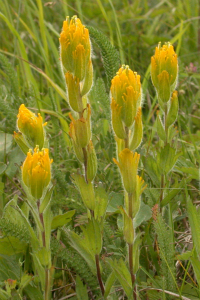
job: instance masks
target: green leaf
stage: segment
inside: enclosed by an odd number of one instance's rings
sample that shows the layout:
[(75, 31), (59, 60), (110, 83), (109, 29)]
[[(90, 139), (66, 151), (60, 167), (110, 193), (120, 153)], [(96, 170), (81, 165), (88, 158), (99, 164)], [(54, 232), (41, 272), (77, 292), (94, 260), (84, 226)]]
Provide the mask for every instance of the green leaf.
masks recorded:
[(29, 230), (31, 238), (31, 245), (35, 251), (36, 250), (37, 250), (39, 246), (39, 242), (37, 237), (33, 229), (30, 224), (28, 219), (26, 217), (21, 209), (17, 206), (16, 205), (16, 209), (20, 214), (23, 218), (23, 220), (24, 220), (28, 230)]
[(138, 234), (135, 239), (134, 241), (133, 248), (133, 273), (136, 274), (139, 268), (139, 259), (140, 251), (139, 247), (141, 243), (142, 239), (141, 241), (141, 234)]
[(89, 247), (90, 245), (87, 244), (86, 241), (74, 232), (72, 231), (65, 231), (69, 239), (69, 244), (84, 258), (90, 268), (92, 272), (92, 273), (96, 275), (96, 270), (95, 259), (94, 255), (90, 252)]
[(6, 174), (9, 178), (13, 178), (13, 177), (19, 169), (20, 164), (21, 165), (25, 158), (25, 156), (24, 154), (18, 146), (11, 151), (10, 151), (8, 156), (9, 164), (6, 170)]
[(157, 115), (156, 123), (157, 127), (157, 131), (159, 138), (163, 141), (167, 140), (166, 139), (166, 134), (164, 128), (164, 127), (161, 120), (159, 115)]
[(192, 179), (200, 180), (200, 172), (198, 168), (188, 167), (183, 167), (179, 168), (176, 168), (182, 172), (187, 174), (191, 176)]
[(132, 299), (132, 285), (130, 273), (125, 263), (122, 258), (118, 261), (116, 260), (108, 259), (107, 261), (111, 267), (114, 272), (116, 277), (119, 281), (123, 288), (127, 296), (127, 297), (131, 297), (128, 299)]
[(104, 216), (106, 212), (106, 210), (108, 203), (108, 196), (106, 192), (102, 187), (98, 187), (95, 191), (95, 208), (94, 212), (95, 218), (96, 219), (100, 221)]
[(122, 208), (124, 207), (120, 207), (120, 210), (123, 217), (123, 235), (126, 242), (127, 243), (129, 244), (133, 244), (134, 238), (134, 234), (135, 234), (133, 225), (133, 221), (131, 217), (127, 215), (126, 211)]
[(3, 300), (9, 300), (10, 298), (9, 294), (7, 292), (0, 288), (0, 299)]
[(30, 275), (26, 273), (24, 273), (21, 278), (20, 283), (20, 285), (19, 288), (21, 292), (33, 279), (33, 275)]
[(144, 222), (149, 220), (152, 216), (152, 212), (149, 206), (143, 203), (145, 202), (141, 201), (140, 208), (134, 219), (134, 228), (137, 228), (139, 226)]
[(143, 159), (144, 167), (146, 171), (150, 177), (153, 183), (158, 187), (160, 187), (160, 180), (161, 176), (160, 171), (158, 165), (158, 164), (155, 160), (151, 155), (148, 155), (148, 156), (141, 158)]
[(24, 253), (26, 250), (27, 245), (26, 243), (21, 241), (17, 238), (11, 236), (9, 237), (0, 238), (0, 254), (9, 255), (13, 255), (19, 253)]
[(40, 263), (43, 267), (47, 267), (48, 268), (51, 264), (51, 255), (50, 250), (48, 250), (44, 247), (41, 248), (41, 249), (34, 253), (34, 255), (36, 255), (38, 259), (40, 262)]
[(41, 203), (39, 208), (39, 212), (41, 213), (46, 209), (49, 204), (51, 200), (51, 196), (54, 188), (54, 186), (52, 186), (49, 188), (48, 189)]
[(20, 268), (19, 260), (16, 255), (11, 256), (7, 255), (1, 255), (0, 258), (0, 281), (2, 282), (8, 279), (8, 278), (12, 278), (14, 281), (16, 278), (17, 282), (20, 278), (21, 269)]
[(115, 192), (111, 192), (109, 195), (109, 204), (106, 211), (108, 213), (115, 213), (120, 212), (119, 209), (120, 206), (123, 206), (124, 200), (124, 196), (125, 195), (121, 194)]
[(81, 226), (84, 236), (84, 241), (85, 239), (86, 243), (90, 245), (89, 247), (90, 251), (93, 255), (97, 255), (100, 254), (102, 247), (102, 234), (99, 222), (96, 220), (89, 220), (89, 221), (86, 226), (86, 227)]
[(0, 175), (2, 175), (6, 169), (7, 167), (7, 165), (2, 162), (0, 162)]
[[(188, 196), (187, 203), (187, 208), (189, 220), (190, 225), (192, 234), (193, 241), (197, 254), (200, 260), (200, 219), (197, 211), (195, 206), (192, 203), (191, 199)], [(200, 284), (200, 281), (199, 282)]]
[(77, 274), (76, 281), (76, 295), (78, 299), (79, 300), (88, 300), (87, 286), (83, 284), (79, 276)]
[(160, 169), (163, 174), (168, 174), (171, 169), (172, 169), (175, 164), (177, 159), (180, 155), (180, 153), (176, 154), (176, 150), (173, 148), (168, 144), (163, 147), (165, 148), (161, 148), (161, 152), (159, 149), (159, 152), (157, 154), (157, 164), (159, 165)]
[(72, 211), (69, 211), (61, 215), (55, 216), (52, 221), (51, 225), (51, 229), (55, 229), (59, 227), (61, 227), (66, 224), (70, 222), (72, 218), (72, 217), (75, 213), (75, 210), (70, 210)]
[(4, 209), (3, 218), (8, 219), (14, 224), (21, 225), (23, 226), (25, 222), (24, 221), (23, 217), (21, 216), (16, 208), (17, 204), (18, 196), (16, 195), (15, 194), (14, 198), (9, 201), (6, 205)]
[(38, 250), (37, 252), (33, 252), (32, 254), (35, 270), (36, 268), (36, 273), (38, 274), (42, 289), (44, 292), (45, 286), (45, 270), (41, 263), (39, 258), (37, 254), (38, 254)]
[(182, 253), (176, 256), (178, 260), (188, 260), (192, 257), (193, 253), (193, 251), (189, 251)]
[(191, 256), (190, 260), (192, 264), (194, 271), (196, 279), (198, 283), (199, 286), (200, 284), (200, 263), (199, 259), (192, 257)]
[(43, 299), (43, 295), (38, 287), (34, 286), (33, 286), (30, 284), (24, 288), (24, 291), (28, 297), (32, 300), (39, 300)]
[(108, 277), (105, 284), (105, 292), (104, 296), (105, 300), (107, 298), (114, 283), (116, 279), (115, 274), (115, 273), (113, 270)]
[(162, 207), (167, 205), (182, 189), (185, 183), (183, 180), (182, 182), (178, 182), (174, 184), (171, 188), (170, 192), (165, 196), (161, 203), (161, 205)]

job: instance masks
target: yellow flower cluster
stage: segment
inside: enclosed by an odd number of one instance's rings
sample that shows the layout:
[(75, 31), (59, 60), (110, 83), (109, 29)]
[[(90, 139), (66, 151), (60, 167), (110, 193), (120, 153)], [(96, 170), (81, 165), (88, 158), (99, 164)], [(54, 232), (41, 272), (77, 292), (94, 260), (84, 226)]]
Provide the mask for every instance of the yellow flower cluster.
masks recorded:
[(49, 150), (45, 148), (41, 150), (40, 152), (38, 147), (35, 147), (33, 154), (31, 149), (27, 154), (27, 156), (21, 168), (22, 168), (22, 177), (23, 181), (28, 188), (29, 188), (32, 195), (34, 198), (39, 199), (42, 197), (44, 190), (48, 185), (50, 183), (51, 177), (51, 164), (53, 160), (49, 158)]
[(161, 43), (159, 43), (158, 46), (155, 51), (155, 55), (151, 57), (151, 75), (153, 84), (157, 90), (158, 96), (163, 103), (165, 103), (169, 101), (172, 92), (175, 88), (177, 80), (178, 70), (178, 60), (177, 55), (174, 50), (173, 46), (169, 43), (166, 44), (161, 47)]
[(17, 124), (18, 128), (20, 131), (25, 137), (27, 141), (30, 145), (32, 147), (36, 147), (34, 146), (39, 145), (40, 150), (43, 147), (44, 143), (44, 137), (45, 137), (43, 125), (44, 127), (47, 123), (43, 124), (43, 120), (41, 115), (38, 112), (38, 116), (37, 116), (28, 109), (27, 109), (23, 103), (19, 108), (19, 112), (17, 116), (18, 117)]
[(65, 77), (66, 81), (68, 98), (69, 103), (73, 110), (80, 112), (83, 108), (81, 97), (87, 94), (92, 86), (93, 74), (93, 68), (91, 58), (91, 48), (88, 29), (82, 24), (80, 19), (75, 16), (74, 15), (70, 21), (68, 16), (63, 23), (63, 27), (59, 38), (60, 44), (60, 55), (61, 63)]

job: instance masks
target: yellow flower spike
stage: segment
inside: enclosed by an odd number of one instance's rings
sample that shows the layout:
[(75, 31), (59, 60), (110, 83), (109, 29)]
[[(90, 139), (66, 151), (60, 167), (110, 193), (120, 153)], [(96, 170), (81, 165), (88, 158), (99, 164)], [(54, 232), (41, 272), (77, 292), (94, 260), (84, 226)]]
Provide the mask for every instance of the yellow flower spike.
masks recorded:
[(174, 50), (173, 46), (169, 43), (166, 44), (161, 47), (161, 43), (159, 43), (158, 46), (155, 51), (155, 55), (151, 57), (151, 76), (153, 84), (156, 89), (158, 93), (158, 95), (164, 103), (168, 101), (170, 97), (171, 93), (174, 89), (176, 85), (178, 72), (178, 60), (177, 55)]
[(113, 161), (117, 164), (120, 169), (120, 171), (123, 181), (124, 187), (127, 193), (134, 193), (136, 192), (137, 184), (137, 171), (140, 155), (137, 153), (136, 152), (134, 153), (127, 148), (126, 148), (120, 152), (119, 157), (119, 162), (114, 158), (113, 157)]
[(126, 138), (126, 134), (124, 126), (122, 121), (121, 114), (122, 106), (119, 106), (114, 99), (113, 99), (111, 103), (112, 117), (112, 123), (113, 129), (117, 137), (121, 139), (125, 139)]
[(53, 160), (49, 158), (49, 150), (45, 148), (43, 148), (41, 152), (37, 146), (34, 150), (33, 155), (31, 149), (27, 154), (27, 156), (21, 168), (22, 170), (22, 177), (23, 181), (28, 188), (29, 188), (32, 195), (35, 199), (40, 199), (42, 196), (45, 188), (49, 185), (51, 178), (51, 164)]
[[(63, 22), (63, 26), (62, 31), (59, 38), (60, 44), (60, 54), (62, 65), (64, 69), (64, 74), (68, 71), (80, 80), (80, 82), (84, 80), (84, 81), (87, 86), (87, 93), (91, 87), (92, 83), (91, 78), (92, 69), (90, 65), (91, 63), (91, 48), (88, 29), (83, 26), (80, 20), (77, 16), (73, 16), (69, 22), (69, 17)], [(88, 82), (91, 82), (90, 88)]]
[(90, 120), (91, 112), (90, 106), (88, 103), (87, 107), (84, 112), (84, 115), (86, 115), (86, 117), (82, 117), (76, 121), (72, 116), (70, 112), (69, 116), (72, 121), (70, 125), (70, 129), (69, 134), (72, 138), (78, 147), (83, 148), (87, 146), (90, 140), (91, 134)]
[(19, 108), (18, 118), (17, 123), (18, 128), (23, 134), (30, 145), (32, 147), (36, 147), (34, 146), (39, 145), (40, 150), (43, 147), (44, 143), (44, 139), (45, 135), (43, 125), (44, 127), (47, 123), (43, 124), (43, 120), (42, 116), (38, 113), (38, 117), (28, 109), (26, 108), (24, 104), (21, 104)]
[(121, 118), (125, 125), (125, 126), (129, 127), (132, 126), (135, 117), (137, 112), (138, 107), (141, 105), (141, 93), (142, 95), (141, 89), (140, 76), (136, 74), (138, 73), (131, 71), (128, 66), (123, 65), (119, 70), (116, 75), (112, 80), (111, 85), (111, 93), (112, 97), (121, 108)]
[(137, 113), (135, 120), (133, 132), (131, 139), (130, 146), (130, 150), (134, 150), (139, 147), (140, 144), (142, 140), (143, 134), (142, 116), (142, 110), (140, 106)]

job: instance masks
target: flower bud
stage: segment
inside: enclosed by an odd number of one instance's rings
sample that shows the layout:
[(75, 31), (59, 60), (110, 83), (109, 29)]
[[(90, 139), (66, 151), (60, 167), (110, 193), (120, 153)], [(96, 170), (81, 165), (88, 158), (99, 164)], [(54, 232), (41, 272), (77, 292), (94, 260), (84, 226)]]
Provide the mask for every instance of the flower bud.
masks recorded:
[[(64, 73), (68, 71), (75, 77), (79, 79), (80, 82), (85, 81), (87, 87), (84, 92), (88, 92), (91, 87), (92, 83), (91, 78), (92, 69), (91, 58), (91, 48), (88, 29), (83, 26), (80, 20), (77, 16), (73, 16), (69, 22), (69, 17), (63, 22), (63, 26), (62, 31), (59, 38), (60, 44), (60, 55)], [(89, 81), (91, 85), (89, 87)]]
[(36, 147), (34, 146), (39, 145), (40, 150), (43, 147), (44, 143), (44, 139), (45, 135), (43, 125), (44, 127), (47, 123), (43, 124), (43, 120), (42, 116), (38, 113), (38, 117), (28, 109), (27, 109), (23, 103), (19, 108), (18, 118), (17, 123), (18, 128), (22, 133), (25, 137), (31, 147)]
[(70, 118), (72, 121), (70, 124), (70, 129), (69, 134), (72, 138), (74, 141), (74, 142), (78, 147), (83, 148), (87, 146), (90, 140), (91, 134), (90, 122), (90, 118), (91, 112), (90, 106), (88, 103), (86, 110), (85, 108), (84, 114), (86, 115), (85, 119), (84, 116), (77, 120), (74, 119), (71, 114), (69, 114)]
[(143, 134), (143, 130), (142, 119), (141, 106), (138, 110), (137, 114), (135, 118), (135, 120), (133, 132), (130, 145), (130, 150), (134, 150), (139, 147), (140, 144), (142, 140)]
[(88, 182), (91, 182), (94, 178), (96, 174), (97, 170), (97, 160), (95, 150), (92, 142), (90, 139), (89, 143), (86, 148), (87, 154), (87, 178)]
[(22, 170), (22, 177), (23, 181), (28, 188), (29, 188), (31, 193), (34, 198), (38, 199), (42, 197), (45, 188), (49, 185), (51, 178), (51, 168), (50, 166), (53, 160), (50, 160), (49, 155), (49, 150), (45, 148), (41, 150), (40, 152), (38, 147), (35, 147), (33, 155), (31, 149), (27, 154), (27, 156), (21, 168)]
[(178, 72), (178, 61), (177, 56), (172, 45), (169, 43), (166, 44), (161, 47), (161, 43), (159, 43), (158, 46), (155, 51), (155, 55), (151, 57), (151, 76), (153, 84), (157, 91), (158, 95), (158, 96), (161, 100), (161, 101), (165, 103), (169, 101), (171, 93), (174, 89), (176, 85)]
[[(141, 93), (142, 95), (141, 89), (140, 76), (136, 74), (138, 73), (131, 71), (128, 66), (123, 65), (119, 70), (116, 75), (112, 80), (111, 87), (111, 93), (112, 97), (121, 110), (121, 116), (120, 114), (121, 121), (123, 121), (125, 126), (128, 127), (132, 126), (134, 119), (136, 115), (137, 111), (141, 104)], [(112, 102), (113, 104), (113, 99)], [(111, 106), (112, 108), (112, 103)]]
[(124, 148), (119, 155), (119, 162), (114, 158), (113, 157), (113, 161), (117, 164), (120, 169), (120, 171), (123, 181), (124, 187), (128, 194), (129, 193), (135, 193), (137, 186), (137, 171), (140, 155), (137, 153), (136, 152), (134, 153), (127, 148)]
[(172, 94), (172, 96), (170, 100), (170, 105), (169, 110), (168, 112), (166, 121), (167, 127), (171, 126), (176, 120), (178, 112), (179, 105), (178, 100), (178, 92), (176, 91), (175, 90)]

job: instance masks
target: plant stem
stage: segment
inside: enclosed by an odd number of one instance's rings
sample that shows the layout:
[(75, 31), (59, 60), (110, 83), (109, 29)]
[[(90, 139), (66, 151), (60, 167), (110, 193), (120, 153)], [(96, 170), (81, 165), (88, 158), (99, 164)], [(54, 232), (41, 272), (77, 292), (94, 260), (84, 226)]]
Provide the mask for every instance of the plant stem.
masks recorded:
[[(44, 300), (49, 300), (50, 296), (50, 281), (49, 270), (46, 266), (45, 269), (45, 287), (44, 296)], [(40, 200), (39, 199), (37, 203), (39, 216), (42, 226), (43, 226), (43, 230), (41, 234), (42, 234), (43, 247), (46, 248), (46, 244), (45, 229), (44, 222), (43, 213), (39, 213), (40, 204)]]
[(97, 272), (97, 276), (98, 280), (102, 295), (104, 298), (105, 290), (104, 285), (102, 279), (100, 270), (99, 255), (97, 254), (96, 253), (95, 258)]
[(164, 120), (165, 135), (166, 135), (165, 145), (167, 145), (168, 141), (168, 128), (166, 120), (167, 118), (167, 104), (165, 104)]
[[(134, 287), (133, 292), (133, 299), (136, 300), (137, 300), (137, 293), (136, 289), (137, 289), (135, 282), (135, 274), (133, 272), (133, 244), (128, 244), (129, 256), (129, 266), (131, 278), (132, 283), (132, 287)], [(133, 201), (133, 193), (129, 193), (128, 196), (129, 205), (129, 209), (128, 213), (130, 218), (132, 219), (133, 217), (132, 218), (133, 210), (133, 205), (132, 207)]]
[(135, 276), (133, 272), (133, 246), (132, 244), (128, 244), (129, 256), (129, 264), (130, 272), (131, 276), (132, 286), (134, 286), (133, 293), (133, 299), (136, 300), (137, 300), (137, 294), (135, 282)]

